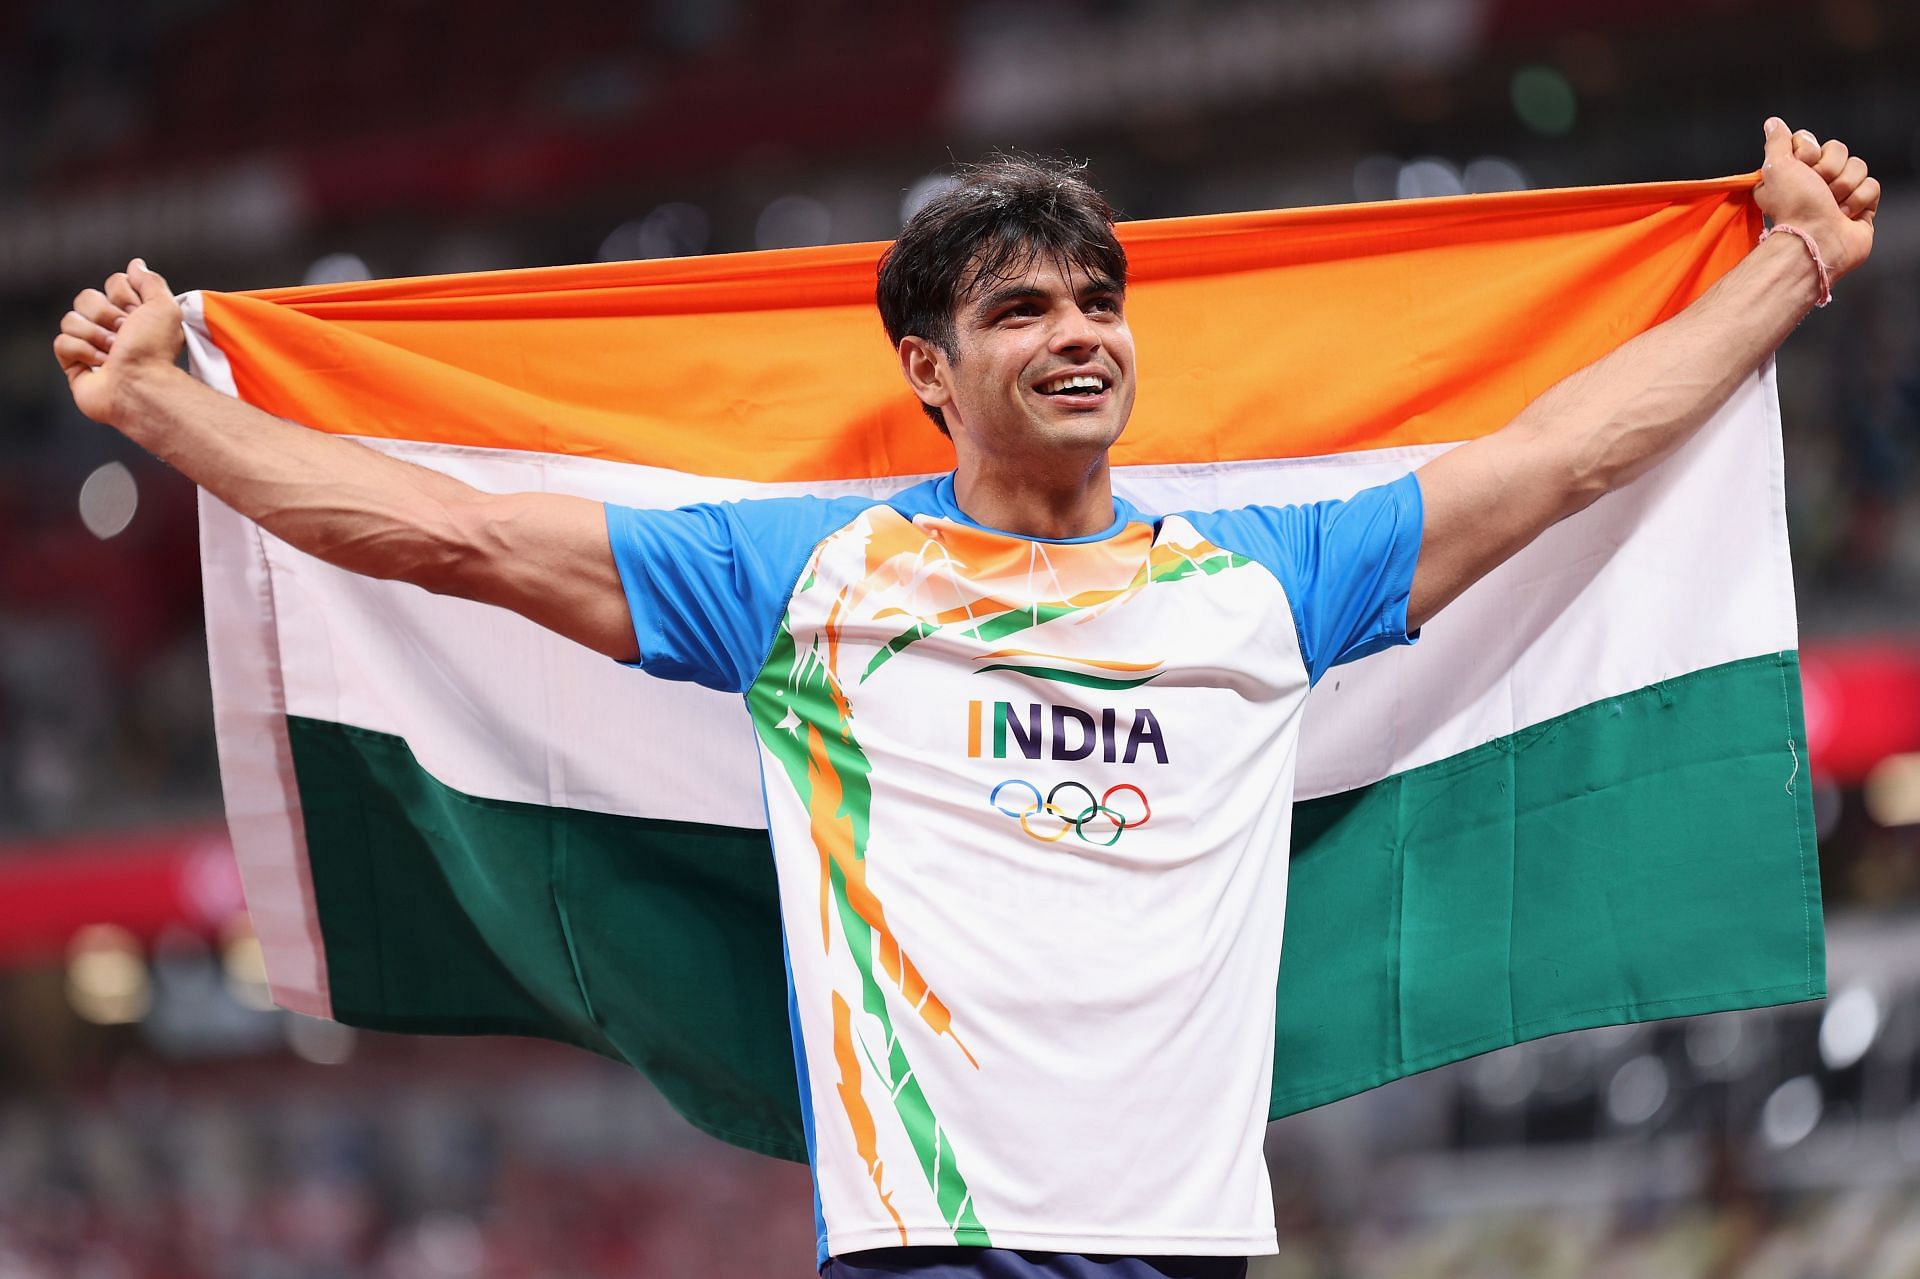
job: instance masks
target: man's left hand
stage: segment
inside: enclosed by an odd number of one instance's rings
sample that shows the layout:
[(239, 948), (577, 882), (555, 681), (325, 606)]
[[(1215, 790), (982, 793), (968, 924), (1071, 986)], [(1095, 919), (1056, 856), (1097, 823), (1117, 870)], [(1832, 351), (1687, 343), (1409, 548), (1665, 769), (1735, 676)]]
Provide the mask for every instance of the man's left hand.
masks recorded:
[(1822, 145), (1808, 130), (1792, 132), (1781, 118), (1773, 117), (1765, 122), (1765, 159), (1755, 199), (1764, 215), (1773, 223), (1794, 226), (1815, 238), (1833, 280), (1837, 280), (1862, 264), (1871, 253), (1874, 220), (1880, 198), (1880, 183), (1869, 175), (1865, 161), (1851, 154), (1843, 143), (1831, 139)]

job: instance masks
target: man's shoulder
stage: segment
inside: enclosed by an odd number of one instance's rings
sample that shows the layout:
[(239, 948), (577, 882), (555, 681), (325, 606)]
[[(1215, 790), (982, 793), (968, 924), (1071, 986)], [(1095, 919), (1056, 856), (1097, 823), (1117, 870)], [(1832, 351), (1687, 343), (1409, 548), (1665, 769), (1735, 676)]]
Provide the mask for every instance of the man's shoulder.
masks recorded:
[(879, 501), (908, 520), (921, 515), (941, 516), (946, 514), (948, 504), (942, 497), (942, 480), (949, 477), (936, 475), (915, 481), (895, 490)]
[(671, 508), (608, 507), (618, 513), (618, 519), (706, 534), (721, 539), (768, 548), (786, 545), (797, 537), (811, 543), (857, 518), (864, 512), (884, 503), (889, 499), (861, 494), (787, 494), (746, 497), (691, 503)]

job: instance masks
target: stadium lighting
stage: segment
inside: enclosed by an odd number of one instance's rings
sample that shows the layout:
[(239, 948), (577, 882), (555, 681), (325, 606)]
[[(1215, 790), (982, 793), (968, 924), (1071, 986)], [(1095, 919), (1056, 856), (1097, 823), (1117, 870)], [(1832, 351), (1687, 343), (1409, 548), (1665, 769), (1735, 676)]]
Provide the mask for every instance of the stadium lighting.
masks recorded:
[(1396, 186), (1401, 166), (1400, 159), (1391, 155), (1375, 153), (1364, 157), (1356, 162), (1353, 173), (1354, 198), (1360, 202), (1374, 202), (1396, 199)]
[(443, 1213), (428, 1217), (416, 1227), (412, 1243), (427, 1274), (450, 1276), (476, 1275), (482, 1272), (486, 1262), (486, 1248), (483, 1233), (470, 1221), (455, 1214)]
[(1689, 1062), (1703, 1079), (1724, 1080), (1735, 1077), (1744, 1069), (1751, 1054), (1745, 1021), (1737, 1013), (1694, 1018), (1686, 1024), (1685, 1047)]
[(1474, 194), (1496, 192), (1526, 190), (1530, 185), (1525, 175), (1513, 161), (1497, 156), (1483, 156), (1470, 161), (1462, 171), (1462, 180), (1466, 191)]
[(756, 222), (755, 237), (756, 247), (762, 249), (786, 248), (825, 244), (831, 237), (831, 216), (825, 204), (805, 195), (791, 194), (777, 197), (764, 208)]
[(596, 260), (603, 262), (630, 261), (641, 257), (638, 246), (641, 223), (637, 220), (630, 220), (615, 227), (603, 240), (597, 251)]
[(1811, 1076), (1799, 1076), (1781, 1083), (1768, 1098), (1763, 1107), (1761, 1119), (1762, 1137), (1768, 1145), (1776, 1149), (1786, 1149), (1805, 1139), (1818, 1124), (1824, 1105), (1818, 1085)]
[(1863, 798), (1868, 815), (1877, 824), (1885, 828), (1920, 824), (1920, 752), (1890, 755), (1878, 763), (1864, 781)]
[(355, 1047), (356, 1033), (352, 1027), (288, 1011), (284, 1023), (286, 1040), (290, 1049), (303, 1060), (322, 1065), (341, 1065), (350, 1058)]
[(698, 256), (709, 248), (711, 227), (707, 213), (698, 206), (682, 202), (669, 202), (656, 208), (643, 218), (625, 222), (608, 234), (599, 247), (598, 260), (606, 262)]
[(84, 526), (97, 538), (105, 540), (116, 536), (130, 524), (138, 505), (137, 484), (130, 470), (122, 463), (114, 461), (102, 465), (91, 472), (81, 486), (78, 501), (79, 515)]
[(368, 280), (372, 278), (373, 272), (366, 262), (356, 254), (345, 252), (324, 254), (310, 264), (303, 276), (303, 283), (307, 285), (324, 285)]
[(1400, 168), (1395, 184), (1395, 195), (1401, 199), (1458, 195), (1464, 193), (1465, 189), (1460, 173), (1448, 161), (1435, 157), (1423, 157), (1411, 161)]
[(708, 214), (698, 206), (683, 202), (670, 202), (655, 209), (642, 221), (639, 234), (639, 245), (643, 256), (651, 258), (693, 256), (706, 252), (710, 243), (711, 226)]
[(231, 930), (222, 947), (222, 962), (226, 990), (235, 1001), (247, 1008), (263, 1011), (271, 1009), (274, 1005), (268, 982), (263, 951), (257, 936), (248, 927), (242, 926)]
[(1630, 1127), (1645, 1123), (1656, 1115), (1665, 1103), (1669, 1094), (1669, 1076), (1666, 1066), (1658, 1057), (1648, 1054), (1629, 1059), (1615, 1072), (1606, 1089), (1606, 1106), (1609, 1117), (1619, 1126)]
[(936, 173), (923, 176), (906, 189), (900, 207), (900, 221), (902, 226), (926, 205), (957, 185), (958, 179), (949, 174)]
[(1471, 1065), (1469, 1076), (1471, 1087), (1481, 1103), (1493, 1109), (1507, 1109), (1521, 1104), (1537, 1088), (1540, 1077), (1540, 1064), (1536, 1055), (1518, 1046), (1478, 1057)]
[(1853, 987), (1830, 999), (1822, 1018), (1819, 1034), (1819, 1050), (1823, 1062), (1829, 1070), (1842, 1070), (1858, 1062), (1871, 1046), (1881, 1026), (1881, 1011), (1873, 992), (1863, 987)]
[(83, 1019), (101, 1025), (125, 1024), (140, 1021), (152, 1007), (152, 985), (149, 971), (136, 939), (125, 928), (104, 924), (87, 927), (76, 934), (68, 950), (66, 991), (71, 1008)]
[(1572, 130), (1577, 114), (1577, 101), (1574, 89), (1565, 76), (1555, 68), (1535, 65), (1522, 68), (1515, 72), (1510, 83), (1510, 96), (1516, 115), (1524, 126), (1538, 134), (1554, 137), (1564, 136)]

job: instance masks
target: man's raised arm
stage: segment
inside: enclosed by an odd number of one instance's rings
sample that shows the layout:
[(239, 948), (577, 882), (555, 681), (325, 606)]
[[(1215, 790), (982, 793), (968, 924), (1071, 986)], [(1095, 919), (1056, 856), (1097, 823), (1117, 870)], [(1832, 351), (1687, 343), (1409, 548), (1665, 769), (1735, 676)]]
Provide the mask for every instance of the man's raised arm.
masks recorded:
[(76, 404), (87, 417), (115, 428), (286, 542), (333, 565), (367, 576), (407, 581), (434, 592), (502, 606), (609, 656), (631, 661), (639, 655), (631, 618), (609, 545), (603, 506), (585, 499), (551, 494), (489, 495), (440, 473), (391, 458), (353, 442), (295, 425), (199, 384), (175, 365), (184, 340), (180, 312), (165, 281), (136, 258), (127, 271), (78, 295), (53, 344)]
[(1824, 145), (1775, 118), (1766, 122), (1765, 165), (1755, 199), (1772, 224), (1801, 232), (1773, 234), (1686, 310), (1548, 389), (1502, 430), (1449, 451), (1418, 470), (1426, 518), (1408, 609), (1408, 629), (1418, 628), (1468, 587), (1555, 523), (1639, 475), (1688, 439), (1779, 345), (1819, 299), (1822, 279), (1839, 280), (1869, 255), (1880, 189), (1863, 162), (1835, 140)]

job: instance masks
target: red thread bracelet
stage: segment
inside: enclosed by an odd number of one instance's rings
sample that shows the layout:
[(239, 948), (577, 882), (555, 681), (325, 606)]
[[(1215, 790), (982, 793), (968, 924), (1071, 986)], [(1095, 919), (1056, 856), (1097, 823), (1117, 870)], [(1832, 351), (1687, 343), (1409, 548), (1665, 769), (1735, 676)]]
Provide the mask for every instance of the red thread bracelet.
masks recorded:
[(1810, 254), (1816, 270), (1820, 295), (1814, 304), (1816, 308), (1824, 307), (1831, 301), (1832, 295), (1829, 270), (1813, 237), (1798, 227), (1786, 224), (1775, 224), (1764, 229), (1756, 243), (1762, 243), (1771, 235), (1777, 232), (1789, 234), (1799, 239)]

